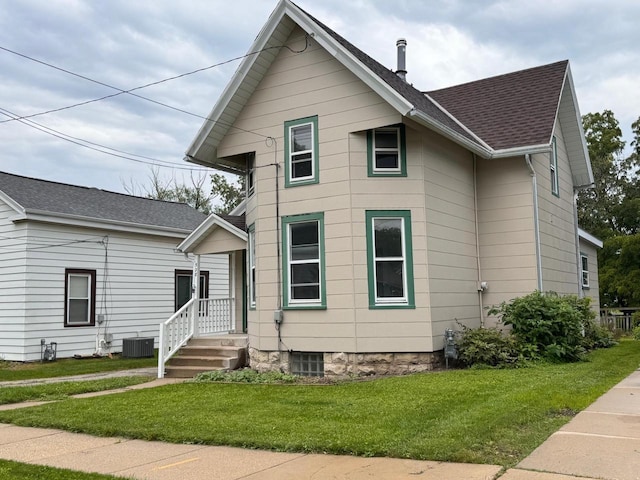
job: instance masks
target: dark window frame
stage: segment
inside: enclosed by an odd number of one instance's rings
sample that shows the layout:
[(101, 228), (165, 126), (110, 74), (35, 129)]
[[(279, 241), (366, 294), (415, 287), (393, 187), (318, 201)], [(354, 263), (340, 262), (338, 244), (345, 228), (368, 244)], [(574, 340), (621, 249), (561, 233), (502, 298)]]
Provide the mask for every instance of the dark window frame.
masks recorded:
[[(96, 270), (88, 269), (65, 268), (65, 275), (64, 306), (64, 327), (70, 327), (70, 328), (95, 326), (96, 298)], [(71, 275), (86, 276), (90, 278), (89, 293), (90, 294), (89, 301), (90, 303), (88, 311), (89, 315), (89, 321), (86, 323), (70, 323), (68, 317), (69, 313), (69, 279)]]
[[(179, 310), (178, 301), (178, 276), (186, 276), (193, 277), (193, 271), (184, 269), (174, 269), (174, 312)], [(205, 283), (205, 288), (200, 290), (200, 299), (207, 299), (210, 297), (208, 296), (210, 287), (209, 275), (209, 271), (205, 270), (201, 270), (200, 273), (201, 278), (204, 277)], [(203, 296), (203, 293), (206, 293), (206, 296)]]

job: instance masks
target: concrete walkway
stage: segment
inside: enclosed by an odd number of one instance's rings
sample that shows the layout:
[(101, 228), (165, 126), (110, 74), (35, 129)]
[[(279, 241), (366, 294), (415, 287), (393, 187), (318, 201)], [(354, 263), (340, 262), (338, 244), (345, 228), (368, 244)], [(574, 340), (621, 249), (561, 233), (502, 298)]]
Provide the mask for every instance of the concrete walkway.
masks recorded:
[[(497, 478), (501, 472), (500, 466), (461, 464), (398, 459), (285, 453), (199, 445), (182, 445), (117, 438), (101, 438), (49, 429), (29, 428), (0, 424), (0, 458), (30, 463), (151, 480), (179, 479), (183, 480), (322, 479), (357, 480), (363, 479), (486, 480)], [(500, 480), (575, 480), (579, 479), (640, 480), (640, 370), (637, 370), (553, 435), (518, 465), (501, 476)], [(164, 379), (128, 388), (148, 388), (176, 380)], [(90, 395), (104, 394), (108, 392), (98, 392)]]

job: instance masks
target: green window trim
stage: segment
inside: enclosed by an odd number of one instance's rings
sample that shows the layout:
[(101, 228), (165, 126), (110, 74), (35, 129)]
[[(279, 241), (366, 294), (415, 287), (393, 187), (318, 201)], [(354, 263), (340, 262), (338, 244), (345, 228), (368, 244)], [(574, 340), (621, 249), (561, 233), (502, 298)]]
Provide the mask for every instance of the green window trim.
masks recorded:
[[(366, 229), (367, 260), (368, 278), (369, 309), (415, 309), (414, 279), (413, 270), (412, 236), (411, 229), (411, 212), (407, 210), (367, 210), (365, 213), (366, 221), (365, 225)], [(377, 298), (376, 265), (374, 234), (374, 223), (376, 219), (402, 219), (402, 233), (403, 286), (404, 292), (402, 299), (395, 300), (391, 297), (387, 300)]]
[[(324, 221), (324, 213), (314, 213), (282, 217), (282, 251), (283, 295), (283, 309), (289, 310), (293, 309), (300, 310), (326, 309), (326, 291), (325, 258)], [(290, 226), (296, 224), (309, 223), (312, 222), (317, 222), (318, 227), (318, 250), (319, 256), (318, 260), (319, 270), (319, 294), (318, 299), (306, 301), (304, 300), (296, 300), (291, 298), (291, 277), (290, 273), (291, 263)]]
[[(294, 120), (286, 121), (284, 125), (285, 129), (284, 137), (285, 162), (285, 188), (314, 184), (319, 183), (319, 153), (318, 130), (318, 116), (312, 116)], [(311, 137), (311, 149), (305, 150), (298, 152), (292, 152), (291, 143), (293, 139), (292, 132), (295, 127), (302, 127), (306, 125), (310, 125)], [(302, 156), (310, 153), (310, 168), (311, 174), (298, 179), (293, 177), (294, 173), (294, 162), (296, 162), (296, 156)], [(303, 158), (300, 163), (307, 161)]]
[(247, 255), (248, 259), (247, 263), (248, 287), (248, 304), (250, 310), (255, 310), (257, 297), (256, 292), (256, 270), (255, 247), (255, 224), (251, 224), (248, 228), (248, 245), (247, 243), (248, 250)]
[(555, 136), (553, 136), (552, 141), (552, 150), (550, 154), (550, 169), (551, 187), (551, 191), (554, 196), (559, 197), (560, 195), (559, 177), (557, 155), (557, 141)]
[[(407, 177), (406, 156), (406, 133), (404, 124), (400, 124), (387, 127), (380, 128), (367, 131), (367, 168), (369, 177)], [(375, 135), (376, 131), (383, 131), (388, 132), (393, 130), (397, 132), (398, 142), (398, 168), (377, 168), (375, 159), (377, 150), (375, 144)], [(390, 151), (396, 150), (392, 148)]]

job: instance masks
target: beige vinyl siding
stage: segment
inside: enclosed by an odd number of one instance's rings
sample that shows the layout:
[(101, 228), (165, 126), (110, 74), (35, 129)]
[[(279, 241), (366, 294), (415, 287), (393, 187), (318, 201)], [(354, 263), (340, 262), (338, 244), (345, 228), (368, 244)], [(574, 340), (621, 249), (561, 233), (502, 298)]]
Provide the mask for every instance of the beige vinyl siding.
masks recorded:
[(424, 129), (421, 142), (423, 174), (425, 195), (424, 200), (426, 215), (427, 256), (429, 287), (429, 298), (433, 348), (437, 350), (443, 348), (443, 336), (446, 328), (458, 329), (457, 321), (471, 327), (478, 327), (480, 318), (479, 301), (477, 290), (478, 277), (476, 239), (473, 158), (469, 152), (436, 134)]
[(205, 254), (208, 252), (232, 252), (238, 250), (242, 250), (246, 248), (246, 242), (219, 226), (216, 230), (214, 235), (210, 235), (197, 246), (194, 250), (194, 254)]
[[(477, 159), (478, 221), (482, 281), (488, 282), (488, 288), (483, 295), (483, 306), (491, 306), (531, 292), (537, 288), (537, 277), (533, 208), (532, 180), (523, 157), (490, 160)], [(490, 326), (496, 319), (487, 319)]]
[[(82, 243), (38, 249), (30, 248), (24, 274), (24, 295), (25, 309), (19, 321), (23, 322), (25, 333), (25, 347), (11, 359), (24, 361), (40, 359), (40, 338), (58, 342), (58, 356), (65, 357), (80, 354), (92, 354), (95, 350), (96, 335), (105, 331), (98, 326), (64, 328), (64, 304), (65, 268), (74, 268), (96, 270), (96, 313), (107, 314), (107, 332), (114, 335), (112, 351), (121, 351), (123, 338), (138, 336), (154, 336), (157, 347), (159, 322), (169, 318), (174, 311), (175, 290), (174, 275), (176, 269), (192, 270), (192, 261), (173, 251), (181, 239), (177, 238), (130, 234), (48, 224), (29, 223), (25, 228), (29, 247), (59, 244), (78, 241)], [(228, 297), (228, 256), (202, 256), (201, 270), (209, 270), (209, 297)], [(106, 269), (104, 247), (97, 243), (105, 235), (109, 236)]]
[(559, 187), (559, 197), (552, 194), (548, 154), (538, 154), (533, 156), (533, 162), (538, 178), (538, 196), (543, 287), (544, 291), (552, 291), (562, 294), (578, 294), (576, 243), (576, 234), (573, 207), (573, 188), (571, 172), (561, 128), (559, 122), (556, 122), (555, 133), (556, 138)]
[(588, 258), (589, 274), (589, 288), (583, 289), (583, 296), (591, 298), (591, 306), (597, 313), (599, 315), (600, 306), (599, 299), (599, 288), (598, 271), (597, 252), (597, 248), (590, 243), (580, 239), (579, 245), (581, 254), (586, 254)]
[[(424, 351), (430, 348), (427, 299), (423, 294), (419, 309), (402, 311), (402, 318), (392, 330), (382, 325), (391, 316), (389, 311), (369, 311), (365, 227), (365, 209), (397, 209), (412, 210), (414, 257), (421, 259), (421, 267), (415, 266), (416, 284), (421, 283), (426, 292), (426, 268), (423, 186), (418, 157), (408, 171), (416, 180), (373, 185), (367, 177), (366, 129), (400, 123), (401, 116), (311, 39), (308, 49), (299, 55), (283, 49), (259, 84), (235, 123), (218, 148), (218, 157), (230, 157), (256, 151), (256, 192), (247, 205), (247, 224), (255, 223), (256, 234), (257, 300), (256, 310), (249, 310), (249, 335), (251, 345), (260, 350), (278, 350), (277, 332), (274, 327), (273, 312), (278, 306), (278, 297), (275, 204), (276, 200), (275, 167), (266, 165), (279, 162), (280, 216), (322, 212), (324, 216), (327, 309), (318, 311), (286, 310), (281, 329), (283, 348), (306, 351), (380, 351), (383, 342), (385, 351)], [(317, 115), (319, 131), (319, 184), (284, 188), (284, 122)], [(303, 32), (297, 28), (286, 43), (293, 47), (302, 44)], [(241, 130), (247, 130), (276, 138), (277, 150), (265, 144), (264, 138)], [(398, 198), (397, 192), (408, 192), (404, 198)]]
[(19, 358), (24, 348), (24, 333), (25, 299), (24, 294), (26, 263), (26, 249), (24, 224), (16, 225), (8, 219), (18, 213), (0, 199), (0, 359), (9, 360)]

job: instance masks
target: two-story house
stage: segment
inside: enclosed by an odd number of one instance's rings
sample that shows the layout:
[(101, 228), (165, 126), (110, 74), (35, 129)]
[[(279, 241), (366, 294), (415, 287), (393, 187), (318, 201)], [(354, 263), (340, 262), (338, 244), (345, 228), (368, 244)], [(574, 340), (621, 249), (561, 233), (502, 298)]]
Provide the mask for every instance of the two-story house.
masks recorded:
[(277, 369), (307, 374), (380, 373), (430, 370), (443, 347), (444, 330), (462, 324), (473, 327), (491, 323), (484, 308), (536, 290), (598, 296), (595, 248), (600, 242), (577, 228), (575, 192), (592, 184), (593, 179), (569, 63), (564, 61), (425, 93), (406, 82), (403, 40), (398, 41), (398, 72), (385, 67), (288, 0), (280, 1), (236, 72), (187, 151), (187, 161), (247, 177), (246, 211), (236, 224), (213, 215), (178, 247), (198, 255), (233, 251), (236, 291), (238, 328), (248, 330), (251, 366), (260, 370)]

